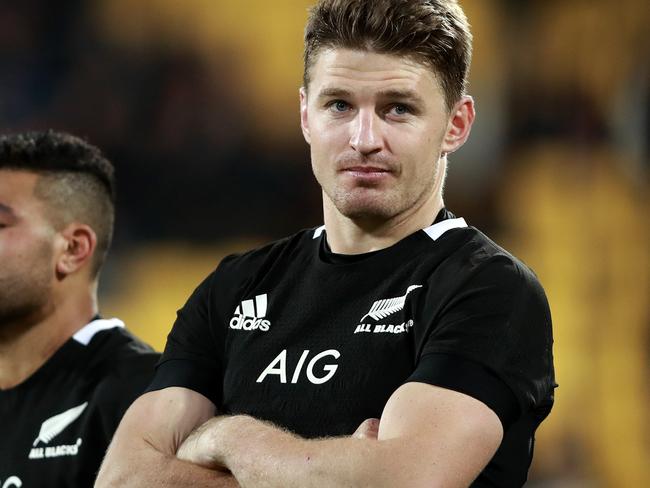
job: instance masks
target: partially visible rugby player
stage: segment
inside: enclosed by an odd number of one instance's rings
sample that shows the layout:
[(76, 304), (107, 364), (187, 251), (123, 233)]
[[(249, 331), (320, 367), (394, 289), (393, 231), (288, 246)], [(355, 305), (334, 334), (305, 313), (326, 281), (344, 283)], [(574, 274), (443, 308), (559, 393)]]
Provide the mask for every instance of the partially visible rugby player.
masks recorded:
[(91, 487), (106, 449), (123, 414), (132, 401), (140, 395), (151, 379), (158, 354), (127, 331), (120, 320), (100, 318), (98, 310), (97, 293), (98, 278), (111, 241), (114, 217), (114, 168), (98, 149), (71, 135), (51, 132), (0, 136), (0, 420), (0, 486), (5, 488), (56, 487)]

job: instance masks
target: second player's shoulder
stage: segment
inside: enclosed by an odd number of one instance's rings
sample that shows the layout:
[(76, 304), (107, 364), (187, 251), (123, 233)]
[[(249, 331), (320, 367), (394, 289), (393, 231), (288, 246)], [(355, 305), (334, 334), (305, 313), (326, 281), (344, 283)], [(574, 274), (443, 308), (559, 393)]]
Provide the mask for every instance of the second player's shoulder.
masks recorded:
[(106, 377), (114, 377), (126, 379), (139, 375), (151, 375), (160, 356), (152, 347), (137, 337), (126, 328), (118, 326), (97, 332), (88, 343), (89, 360), (87, 369), (90, 374)]
[(88, 394), (88, 407), (89, 423), (92, 418), (92, 429), (98, 430), (97, 436), (109, 440), (126, 410), (146, 389), (152, 380), (155, 372), (155, 367), (160, 357), (151, 347), (124, 327), (119, 326), (97, 332), (88, 343), (88, 363), (84, 368), (85, 383)]

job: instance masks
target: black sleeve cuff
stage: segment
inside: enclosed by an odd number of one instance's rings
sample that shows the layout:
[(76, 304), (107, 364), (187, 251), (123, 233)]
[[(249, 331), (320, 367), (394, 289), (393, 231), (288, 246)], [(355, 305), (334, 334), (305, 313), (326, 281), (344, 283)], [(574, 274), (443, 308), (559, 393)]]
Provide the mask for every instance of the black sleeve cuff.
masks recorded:
[(420, 382), (456, 391), (472, 397), (482, 402), (495, 412), (503, 425), (504, 433), (520, 414), (520, 408), (516, 396), (504, 381), (486, 367), (478, 363), (453, 354), (435, 353), (430, 353), (421, 358), (413, 374), (405, 382)]
[(218, 409), (222, 401), (222, 388), (220, 375), (214, 373), (208, 365), (203, 364), (199, 361), (182, 359), (171, 359), (159, 363), (156, 368), (156, 373), (153, 380), (145, 392), (155, 391), (170, 387), (182, 387), (190, 389), (199, 393), (208, 398)]

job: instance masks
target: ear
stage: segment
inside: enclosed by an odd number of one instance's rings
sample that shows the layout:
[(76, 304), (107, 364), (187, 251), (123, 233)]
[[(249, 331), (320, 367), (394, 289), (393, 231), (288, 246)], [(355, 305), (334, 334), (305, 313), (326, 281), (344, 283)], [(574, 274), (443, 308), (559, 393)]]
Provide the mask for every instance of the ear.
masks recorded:
[(451, 113), (446, 132), (441, 149), (444, 154), (451, 153), (460, 148), (465, 142), (468, 139), (475, 116), (475, 111), (474, 102), (471, 96), (463, 96), (455, 105)]
[(89, 264), (92, 260), (97, 244), (97, 238), (96, 234), (92, 228), (85, 224), (71, 223), (59, 233), (59, 254), (56, 261), (56, 274), (62, 279), (69, 275), (77, 272)]
[(310, 144), (311, 141), (308, 117), (308, 96), (307, 91), (305, 87), (301, 87), (299, 91), (300, 99), (300, 109), (301, 127), (303, 135), (307, 143)]

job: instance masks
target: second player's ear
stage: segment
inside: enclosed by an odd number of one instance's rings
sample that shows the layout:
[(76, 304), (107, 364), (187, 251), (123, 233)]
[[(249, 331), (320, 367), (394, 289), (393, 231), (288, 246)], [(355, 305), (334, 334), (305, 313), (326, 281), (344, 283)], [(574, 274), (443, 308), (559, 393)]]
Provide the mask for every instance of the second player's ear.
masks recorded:
[(455, 105), (450, 115), (446, 132), (441, 149), (443, 153), (451, 153), (457, 150), (465, 143), (469, 136), (475, 116), (475, 111), (474, 102), (471, 96), (465, 95)]
[(310, 132), (307, 106), (308, 108), (308, 97), (307, 92), (305, 87), (301, 87), (299, 91), (300, 97), (300, 111), (301, 127), (303, 135), (307, 143), (310, 144)]
[(77, 272), (85, 266), (89, 266), (95, 251), (97, 244), (97, 238), (96, 234), (92, 228), (85, 224), (71, 223), (58, 234), (58, 253), (56, 263), (56, 273), (59, 278), (62, 279), (69, 275)]

